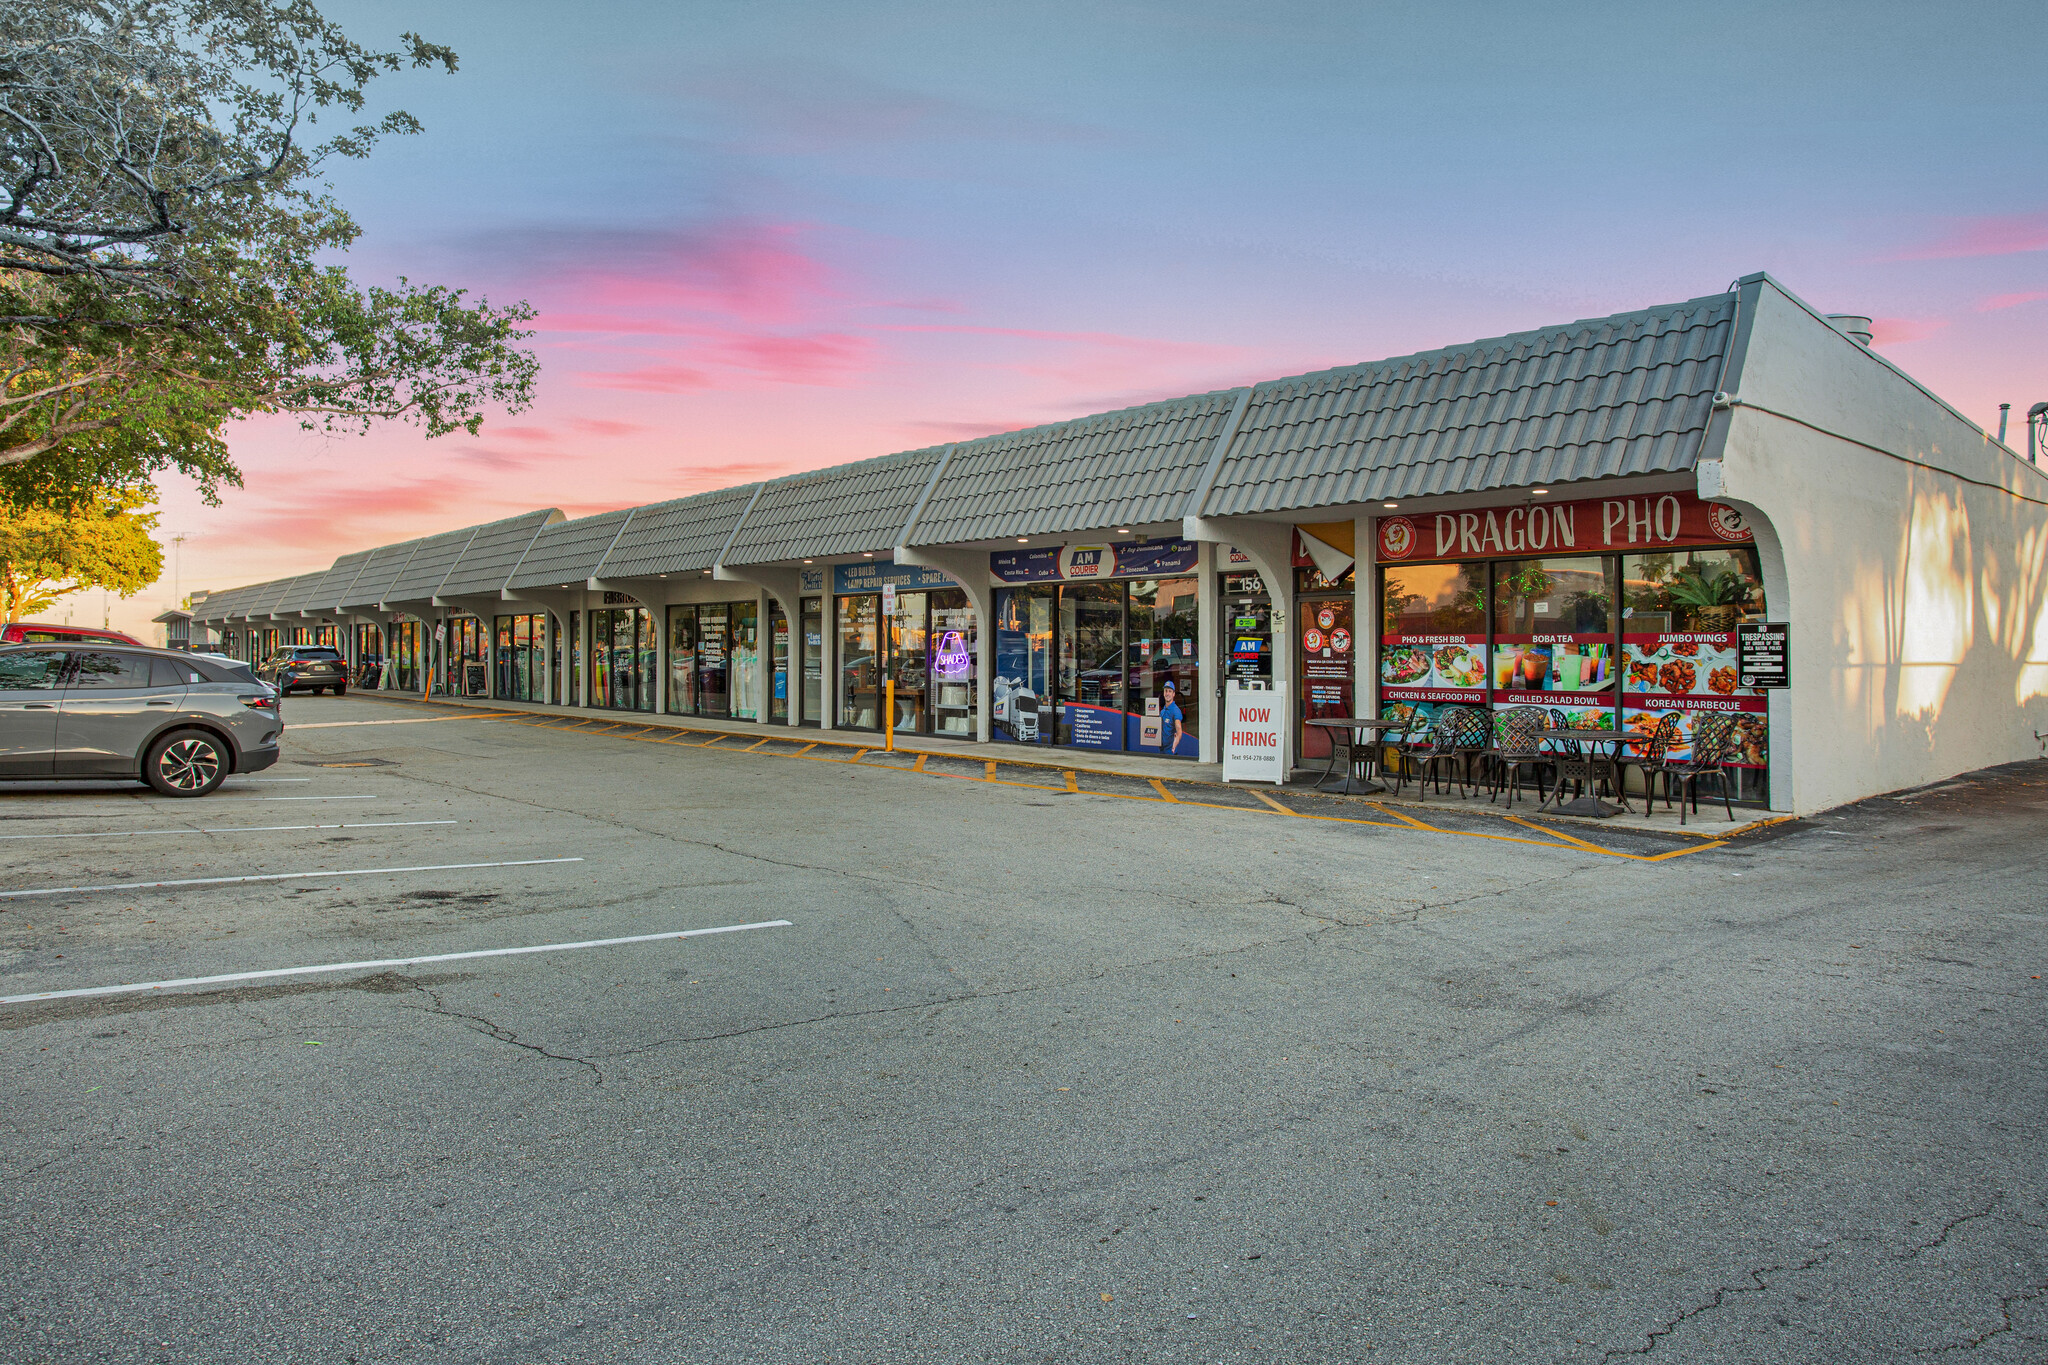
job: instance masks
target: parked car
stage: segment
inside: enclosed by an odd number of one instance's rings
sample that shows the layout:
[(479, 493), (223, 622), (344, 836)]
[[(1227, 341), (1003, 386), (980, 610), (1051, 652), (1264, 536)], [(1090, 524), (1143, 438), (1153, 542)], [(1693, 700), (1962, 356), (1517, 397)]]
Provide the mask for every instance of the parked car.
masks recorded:
[(345, 695), (348, 684), (347, 665), (340, 653), (332, 647), (299, 645), (280, 648), (256, 667), (257, 678), (277, 688), (283, 696), (295, 691), (307, 691), (317, 694), (331, 689), (335, 696)]
[(190, 653), (141, 647), (64, 644), (0, 645), (0, 780), (140, 779), (167, 796), (201, 796), (213, 791), (228, 774), (259, 771), (277, 763), (283, 724), (278, 690), (253, 679), (240, 663), (230, 667)]
[(0, 625), (0, 645), (23, 643), (41, 644), (97, 641), (140, 646), (142, 642), (120, 632), (53, 623), (15, 621)]

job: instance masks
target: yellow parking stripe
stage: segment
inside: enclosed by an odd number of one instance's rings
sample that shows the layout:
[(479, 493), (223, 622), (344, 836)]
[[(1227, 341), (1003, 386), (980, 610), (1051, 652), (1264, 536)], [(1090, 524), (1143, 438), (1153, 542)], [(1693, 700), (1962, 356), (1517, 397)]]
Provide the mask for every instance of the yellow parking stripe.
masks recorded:
[[(506, 720), (536, 728), (584, 733), (651, 743), (677, 744), (732, 753), (751, 753), (859, 765), (870, 771), (887, 770), (922, 776), (941, 776), (1027, 790), (1084, 794), (1078, 782), (1079, 770), (1059, 769), (1061, 787), (997, 777), (1002, 760), (983, 760), (983, 774), (927, 770), (928, 751), (904, 750), (916, 758), (912, 765), (862, 763), (867, 755), (881, 751), (871, 746), (856, 747), (851, 758), (811, 754), (820, 747), (854, 747), (827, 741), (809, 741), (793, 753), (761, 747), (777, 736), (765, 736), (741, 748), (722, 742), (745, 737), (724, 732), (709, 733), (678, 727), (605, 721), (593, 717), (555, 718), (520, 712), (487, 712), (461, 718)], [(1698, 844), (1653, 854), (1636, 854), (1608, 848), (1563, 831), (1532, 823), (1507, 812), (1488, 812), (1544, 837), (1535, 838), (1438, 827), (1400, 810), (1370, 801), (1364, 803), (1389, 821), (1297, 811), (1261, 790), (1244, 789), (1262, 805), (1253, 806), (1176, 797), (1159, 778), (1146, 778), (1154, 794), (1101, 791), (1084, 793), (1112, 798), (1256, 814), (1276, 813), (1299, 819), (1508, 842), (1542, 848), (1567, 848), (1630, 861), (1657, 862), (1726, 847), (1731, 840), (1676, 830), (1667, 832), (1701, 840)], [(1742, 827), (1742, 833), (1794, 818), (1783, 816)], [(1022, 762), (1016, 766), (1040, 770), (1052, 766)]]

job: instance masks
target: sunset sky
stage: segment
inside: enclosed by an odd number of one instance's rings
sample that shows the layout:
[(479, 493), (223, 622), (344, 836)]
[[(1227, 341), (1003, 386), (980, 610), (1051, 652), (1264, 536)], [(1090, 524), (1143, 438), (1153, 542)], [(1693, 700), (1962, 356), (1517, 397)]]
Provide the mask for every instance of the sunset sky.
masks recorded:
[[(540, 398), (532, 410), (432, 443), (407, 426), (342, 441), (303, 436), (287, 422), (249, 423), (231, 433), (248, 484), (214, 510), (166, 480), (161, 535), (182, 534), (181, 588), (217, 588), (324, 567), (339, 552), (549, 505), (576, 515), (941, 441), (1705, 294), (1761, 269), (1824, 310), (1873, 314), (1882, 351), (1982, 425), (2048, 396), (2048, 83), (2041, 75), (2048, 5), (1603, 6), (1132, 3), (1036, 4), (490, 3), (337, 3), (329, 9), (364, 43), (391, 44), (413, 27), (462, 54), (459, 75), (407, 73), (374, 88), (427, 127), (332, 175), (366, 232), (349, 262), (360, 278), (439, 281), (540, 308)], [(113, 614), (135, 628), (172, 600), (168, 575)], [(69, 605), (79, 621), (100, 615), (96, 591)]]

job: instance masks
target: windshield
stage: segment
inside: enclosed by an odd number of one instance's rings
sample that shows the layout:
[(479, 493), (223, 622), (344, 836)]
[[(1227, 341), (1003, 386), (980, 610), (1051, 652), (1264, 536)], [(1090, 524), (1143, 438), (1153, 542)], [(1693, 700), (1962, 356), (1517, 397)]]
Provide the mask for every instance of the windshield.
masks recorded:
[(293, 656), (298, 659), (305, 660), (339, 660), (341, 656), (335, 649), (324, 647), (302, 647), (293, 649)]

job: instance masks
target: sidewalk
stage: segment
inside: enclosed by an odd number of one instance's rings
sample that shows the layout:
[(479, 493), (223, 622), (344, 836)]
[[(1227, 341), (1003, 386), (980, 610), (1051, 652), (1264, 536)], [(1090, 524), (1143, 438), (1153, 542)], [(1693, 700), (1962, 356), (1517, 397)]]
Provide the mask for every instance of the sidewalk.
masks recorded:
[[(883, 751), (885, 736), (872, 733), (532, 703), (438, 696), (423, 700), (414, 694), (351, 690), (350, 698), (504, 713), (520, 713), (604, 724), (712, 735), (733, 735), (755, 740), (778, 739), (868, 753)], [(1702, 798), (1700, 811), (1681, 827), (1676, 808), (1648, 815), (1642, 798), (1631, 796), (1632, 812), (1600, 820), (1545, 811), (1538, 817), (1533, 794), (1518, 802), (1512, 811), (1487, 800), (1482, 791), (1460, 800), (1454, 788), (1447, 794), (1418, 798), (1419, 785), (1411, 782), (1399, 796), (1384, 794), (1369, 798), (1377, 805), (1508, 818), (1539, 818), (1546, 823), (1647, 832), (1699, 839), (1722, 839), (1789, 819), (1752, 807), (1738, 807), (1731, 824), (1716, 803)], [(929, 735), (897, 736), (893, 751), (1064, 772), (1222, 785), (1221, 765), (1114, 752), (952, 739)], [(1264, 783), (1240, 784), (1240, 788), (1311, 794), (1322, 773), (1319, 768), (1297, 768), (1284, 789)], [(1364, 802), (1367, 798), (1320, 793), (1333, 800)]]

